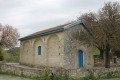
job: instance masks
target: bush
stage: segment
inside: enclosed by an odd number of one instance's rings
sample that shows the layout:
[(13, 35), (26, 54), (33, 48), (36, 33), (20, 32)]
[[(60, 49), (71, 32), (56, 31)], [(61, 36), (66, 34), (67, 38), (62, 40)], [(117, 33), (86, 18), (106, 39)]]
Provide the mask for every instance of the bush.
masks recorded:
[(10, 54), (10, 58), (9, 62), (19, 62), (19, 54), (13, 55)]
[(10, 54), (5, 51), (3, 51), (3, 58), (4, 60), (2, 61), (8, 62), (10, 59)]
[(20, 51), (19, 47), (14, 47), (16, 48), (12, 48), (8, 50), (6, 50), (10, 57), (9, 60), (9, 62), (19, 62), (19, 57)]
[(0, 61), (3, 61), (3, 57), (1, 49), (0, 50)]
[(0, 47), (0, 61), (9, 61), (10, 57), (10, 55), (4, 50)]
[(20, 52), (19, 47), (15, 48), (12, 48), (8, 50), (3, 50), (0, 46), (0, 61), (9, 62), (19, 62), (19, 54)]

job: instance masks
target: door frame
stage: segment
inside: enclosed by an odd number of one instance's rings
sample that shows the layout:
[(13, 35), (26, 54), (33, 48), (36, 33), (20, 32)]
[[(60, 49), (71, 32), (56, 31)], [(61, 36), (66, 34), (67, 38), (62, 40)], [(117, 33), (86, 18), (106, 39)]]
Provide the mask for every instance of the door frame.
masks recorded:
[[(85, 65), (84, 60), (84, 54), (83, 50), (78, 50), (78, 66), (79, 68), (84, 68)], [(82, 51), (83, 57), (83, 63), (82, 67), (80, 67), (80, 56), (79, 58), (80, 51)]]

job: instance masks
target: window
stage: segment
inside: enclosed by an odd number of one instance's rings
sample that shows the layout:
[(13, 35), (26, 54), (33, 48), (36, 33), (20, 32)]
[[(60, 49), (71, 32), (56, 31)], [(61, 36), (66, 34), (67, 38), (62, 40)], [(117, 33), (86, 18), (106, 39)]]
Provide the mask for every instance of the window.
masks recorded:
[(41, 55), (41, 46), (38, 46), (38, 55)]

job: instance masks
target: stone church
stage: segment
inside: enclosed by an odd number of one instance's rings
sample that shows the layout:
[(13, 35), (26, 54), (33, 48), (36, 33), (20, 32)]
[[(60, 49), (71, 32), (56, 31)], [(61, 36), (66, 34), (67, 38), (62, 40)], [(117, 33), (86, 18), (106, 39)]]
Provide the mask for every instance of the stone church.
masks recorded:
[(92, 47), (89, 47), (91, 46), (81, 44), (81, 42), (80, 41), (75, 39), (73, 33), (82, 29), (85, 29), (82, 27), (86, 26), (80, 21), (75, 21), (70, 23), (58, 26), (48, 29), (34, 33), (25, 37), (19, 39), (20, 41), (20, 60), (20, 64), (37, 67), (41, 66), (48, 67), (61, 67), (67, 69), (73, 69), (84, 68), (89, 69), (93, 67), (94, 65), (93, 55), (92, 51)]

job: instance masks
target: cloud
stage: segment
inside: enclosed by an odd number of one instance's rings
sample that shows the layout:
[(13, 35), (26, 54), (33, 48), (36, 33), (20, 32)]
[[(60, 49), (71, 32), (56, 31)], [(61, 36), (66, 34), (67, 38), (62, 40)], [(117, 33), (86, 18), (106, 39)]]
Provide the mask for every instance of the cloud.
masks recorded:
[[(21, 37), (22, 37), (37, 31), (52, 27), (69, 22), (76, 19), (79, 16), (83, 13), (86, 12), (91, 11), (95, 11), (95, 12), (101, 7), (105, 4), (103, 3), (109, 1), (114, 1), (112, 0), (10, 0), (0, 0), (0, 22), (3, 24), (8, 24), (13, 26), (17, 28), (21, 35)], [(115, 1), (117, 0), (113, 0)]]

